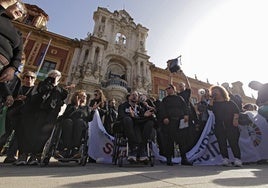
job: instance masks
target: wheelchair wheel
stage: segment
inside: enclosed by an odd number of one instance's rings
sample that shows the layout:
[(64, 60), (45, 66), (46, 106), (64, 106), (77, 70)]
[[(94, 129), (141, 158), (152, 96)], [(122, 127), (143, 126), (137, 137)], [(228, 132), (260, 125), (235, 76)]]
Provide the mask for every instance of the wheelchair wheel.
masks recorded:
[(41, 167), (47, 166), (51, 157), (47, 157), (43, 159), (41, 159), (40, 164)]
[(154, 165), (154, 157), (150, 157), (150, 166), (153, 167)]
[(87, 152), (88, 150), (87, 144), (83, 143), (81, 146), (80, 152), (81, 154), (81, 158), (79, 162), (80, 165), (85, 166), (87, 162), (88, 156)]
[(117, 165), (117, 161), (118, 161), (116, 154), (117, 156), (117, 150), (116, 152), (117, 148), (115, 146), (112, 156), (112, 163), (115, 165)]
[(51, 144), (52, 138), (50, 137), (46, 143), (43, 149), (41, 156), (40, 165), (41, 167), (46, 166), (47, 166), (51, 157), (51, 150), (52, 142)]
[(81, 155), (81, 160), (80, 158), (79, 163), (81, 166), (85, 166), (87, 162), (88, 158), (88, 132), (86, 131), (82, 134), (84, 134), (82, 138), (81, 143), (79, 150), (79, 151)]
[(154, 159), (155, 160), (152, 149), (153, 148), (152, 145), (152, 141), (150, 141), (152, 140), (148, 141), (148, 151), (150, 166), (153, 167), (154, 165), (154, 161), (155, 163)]
[(119, 152), (119, 138), (116, 136), (114, 139), (114, 143), (113, 141), (114, 144), (112, 158), (112, 163), (115, 165), (117, 165)]
[(52, 131), (51, 135), (45, 144), (42, 152), (40, 162), (40, 166), (47, 166), (51, 157), (53, 156), (58, 144), (59, 140), (59, 139), (61, 132), (59, 129), (58, 125), (55, 125)]
[(121, 167), (123, 166), (123, 156), (119, 156), (118, 161), (118, 166)]
[(89, 158), (85, 155), (84, 154), (81, 158), (80, 163), (81, 166), (85, 166), (87, 162), (87, 158)]

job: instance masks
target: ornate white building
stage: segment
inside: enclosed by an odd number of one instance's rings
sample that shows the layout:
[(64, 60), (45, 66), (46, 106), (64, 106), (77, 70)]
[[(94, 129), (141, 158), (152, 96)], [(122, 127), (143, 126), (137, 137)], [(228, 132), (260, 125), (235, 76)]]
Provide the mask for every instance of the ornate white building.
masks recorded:
[[(28, 15), (21, 20), (14, 22), (15, 26), (22, 32), (25, 43), (24, 53), (26, 58), (24, 69), (28, 70), (37, 71), (39, 67), (40, 60), (44, 53), (45, 49), (48, 47), (46, 55), (41, 68), (42, 72), (46, 73), (53, 69), (60, 70), (62, 74), (61, 85), (68, 85), (73, 82), (77, 85), (76, 89), (85, 89), (89, 94), (93, 93), (95, 89), (101, 88), (108, 99), (115, 98), (119, 102), (123, 100), (129, 90), (136, 90), (142, 93), (149, 94), (153, 97), (161, 99), (165, 96), (165, 88), (170, 83), (171, 77), (169, 70), (157, 67), (149, 61), (149, 57), (146, 51), (146, 40), (148, 33), (148, 29), (139, 24), (135, 24), (130, 15), (124, 10), (111, 12), (104, 8), (98, 8), (95, 12), (93, 18), (95, 22), (93, 33), (88, 35), (87, 39), (71, 39), (61, 35), (48, 31), (46, 26), (49, 19), (48, 15), (40, 8), (35, 5), (26, 4)], [(211, 87), (209, 83), (188, 77), (192, 88), (192, 102), (197, 101), (199, 97), (198, 93), (198, 89)], [(231, 92), (240, 95), (245, 103), (249, 102), (254, 103), (255, 99), (246, 96), (242, 87), (243, 83), (238, 81), (232, 84)], [(173, 84), (177, 84), (183, 80), (180, 74), (172, 75)], [(8, 6), (7, 1), (0, 2), (3, 7)], [(50, 40), (52, 41), (49, 47), (48, 44)]]
[(76, 83), (79, 88), (85, 89), (91, 94), (95, 89), (100, 88), (104, 91), (107, 98), (114, 98), (118, 100), (123, 100), (129, 90), (137, 90), (142, 93), (149, 94), (152, 88), (150, 66), (153, 64), (149, 62), (149, 57), (147, 54), (145, 46), (148, 33), (148, 29), (139, 24), (135, 24), (132, 17), (124, 10), (111, 12), (104, 8), (99, 7), (93, 17), (95, 23), (93, 33), (88, 35), (88, 36), (85, 40), (81, 40), (81, 47), (75, 50), (75, 52), (72, 63), (72, 67), (70, 70), (70, 76), (68, 81), (72, 83)]

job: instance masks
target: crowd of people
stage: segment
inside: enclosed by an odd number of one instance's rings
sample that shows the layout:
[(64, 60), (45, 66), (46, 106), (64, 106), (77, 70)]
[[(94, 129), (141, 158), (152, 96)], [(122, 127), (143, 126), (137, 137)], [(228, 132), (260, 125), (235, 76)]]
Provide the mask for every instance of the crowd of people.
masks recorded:
[[(205, 125), (208, 118), (208, 110), (211, 110), (215, 116), (215, 133), (223, 160), (223, 165), (229, 166), (230, 164), (227, 148), (227, 140), (235, 157), (235, 166), (242, 166), (240, 150), (238, 144), (239, 135), (238, 120), (240, 111), (239, 104), (229, 98), (231, 94), (222, 86), (211, 86), (211, 88), (204, 89), (204, 93), (200, 94), (200, 101), (194, 105), (190, 100), (191, 90), (189, 86), (183, 82), (177, 85), (182, 88), (178, 92), (174, 84), (168, 84), (166, 88), (166, 96), (161, 101), (135, 91), (133, 91), (127, 95), (126, 100), (119, 103), (117, 108), (115, 99), (107, 100), (102, 90), (98, 89), (94, 90), (94, 96), (91, 100), (87, 98), (90, 95), (84, 90), (75, 90), (71, 96), (69, 104), (66, 100), (71, 88), (59, 86), (59, 82), (62, 74), (56, 70), (51, 70), (45, 79), (36, 84), (36, 74), (31, 71), (25, 71), (19, 75), (21, 84), (17, 91), (12, 93), (13, 103), (7, 101), (9, 97), (2, 97), (3, 102), (2, 105), (8, 107), (5, 124), (5, 132), (1, 137), (1, 152), (6, 155), (4, 163), (13, 163), (17, 165), (37, 165), (40, 161), (40, 156), (45, 143), (51, 134), (54, 124), (59, 123), (62, 130), (61, 141), (61, 146), (56, 156), (58, 158), (78, 158), (81, 138), (93, 117), (95, 110), (98, 110), (105, 129), (108, 134), (114, 135), (113, 124), (120, 121), (124, 134), (128, 138), (129, 146), (128, 161), (132, 162), (149, 160), (146, 151), (146, 144), (149, 139), (155, 141), (159, 147), (160, 154), (166, 157), (166, 164), (172, 167), (173, 163), (171, 159), (175, 157), (175, 150), (174, 146), (178, 145), (182, 165), (192, 165), (192, 162), (187, 159), (186, 154), (196, 143)], [(256, 110), (257, 105), (251, 104), (244, 104), (243, 110)], [(67, 106), (62, 114), (58, 115), (65, 103)], [(8, 147), (5, 146), (8, 141)]]
[[(172, 167), (175, 154), (175, 146), (178, 146), (181, 159), (181, 165), (192, 165), (192, 161), (188, 160), (186, 154), (197, 142), (205, 126), (209, 116), (208, 111), (212, 112), (215, 117), (215, 132), (224, 166), (231, 166), (227, 148), (228, 142), (235, 158), (234, 165), (242, 167), (241, 154), (238, 142), (239, 138), (239, 116), (242, 111), (256, 110), (268, 120), (268, 98), (267, 84), (262, 84), (256, 81), (250, 82), (249, 87), (259, 91), (256, 104), (244, 104), (238, 96), (232, 94), (225, 86), (212, 86), (200, 92), (200, 101), (194, 105), (191, 100), (191, 88), (188, 78), (181, 69), (178, 73), (185, 79), (176, 86), (170, 82), (165, 89), (166, 95), (161, 101), (136, 91), (131, 91), (126, 97), (126, 101), (117, 101), (113, 98), (107, 100), (101, 88), (94, 90), (94, 96), (90, 100), (88, 91), (82, 90), (75, 90), (74, 85), (64, 87), (60, 85), (61, 73), (57, 70), (50, 70), (45, 79), (36, 83), (37, 77), (36, 73), (29, 70), (20, 71), (23, 48), (21, 33), (13, 25), (11, 21), (23, 17), (26, 13), (26, 7), (19, 1), (5, 8), (0, 6), (0, 97), (0, 111), (7, 109), (4, 124), (5, 130), (0, 139), (1, 154), (6, 155), (4, 163), (13, 163), (17, 165), (37, 165), (40, 161), (41, 154), (45, 144), (50, 136), (55, 124), (59, 124), (62, 130), (61, 139), (61, 145), (55, 157), (60, 158), (80, 158), (79, 147), (83, 136), (88, 128), (88, 124), (92, 119), (96, 110), (98, 110), (106, 132), (111, 135), (115, 134), (113, 127), (114, 123), (119, 122), (125, 136), (128, 140), (129, 146), (128, 161), (132, 162), (149, 160), (145, 145), (150, 140), (157, 142), (160, 152), (166, 159), (166, 164)], [(65, 104), (67, 105), (62, 114), (60, 114)]]

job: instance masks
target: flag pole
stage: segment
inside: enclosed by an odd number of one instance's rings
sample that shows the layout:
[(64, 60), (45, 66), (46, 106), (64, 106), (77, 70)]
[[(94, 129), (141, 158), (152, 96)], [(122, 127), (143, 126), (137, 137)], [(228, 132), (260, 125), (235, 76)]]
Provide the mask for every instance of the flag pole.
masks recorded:
[(173, 84), (173, 73), (170, 72), (169, 74), (169, 78), (170, 84)]
[(25, 41), (23, 45), (23, 48), (24, 50), (28, 42), (30, 36), (32, 32), (31, 30), (27, 35), (25, 39)]
[(36, 72), (37, 77), (39, 73), (44, 61), (46, 55), (49, 47), (51, 43), (52, 39), (50, 38), (49, 42), (46, 48), (45, 53), (44, 53), (40, 63)]

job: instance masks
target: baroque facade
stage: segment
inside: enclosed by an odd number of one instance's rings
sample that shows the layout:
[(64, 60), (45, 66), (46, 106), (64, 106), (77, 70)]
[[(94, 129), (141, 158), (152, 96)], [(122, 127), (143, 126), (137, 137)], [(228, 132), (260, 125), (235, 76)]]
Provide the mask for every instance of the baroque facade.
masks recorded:
[(87, 38), (81, 41), (81, 48), (75, 50), (71, 72), (71, 76), (69, 82), (75, 83), (79, 86), (77, 87), (91, 91), (98, 88), (102, 88), (108, 98), (115, 98), (120, 101), (130, 90), (137, 90), (140, 92), (148, 94), (151, 93), (152, 88), (150, 66), (153, 65), (149, 61), (145, 46), (148, 33), (148, 29), (139, 24), (135, 24), (132, 17), (124, 10), (111, 12), (104, 8), (100, 8), (95, 12), (93, 17), (95, 24), (94, 29), (92, 34), (89, 34)]
[[(34, 71), (41, 69), (40, 73), (44, 76), (50, 69), (57, 69), (62, 72), (63, 77), (60, 84), (66, 85), (74, 83), (77, 89), (85, 89), (89, 94), (93, 93), (95, 89), (102, 89), (108, 99), (114, 98), (118, 101), (124, 101), (127, 93), (131, 90), (136, 90), (142, 93), (147, 94), (156, 98), (162, 98), (165, 94), (165, 88), (172, 78), (172, 83), (176, 85), (181, 81), (184, 81), (180, 74), (171, 74), (168, 70), (157, 67), (149, 61), (150, 57), (147, 53), (145, 44), (149, 29), (139, 24), (136, 24), (131, 16), (124, 10), (110, 12), (108, 9), (99, 7), (94, 13), (93, 19), (95, 23), (93, 32), (84, 39), (71, 39), (55, 33), (48, 31), (46, 27), (49, 17), (42, 9), (34, 5), (25, 4), (28, 10), (28, 15), (24, 19), (13, 23), (22, 31), (24, 39), (24, 49), (26, 61), (25, 68)], [(198, 89), (203, 88), (207, 88), (211, 85), (207, 82), (203, 82), (195, 78), (189, 78), (192, 88), (192, 98), (193, 104), (199, 100)], [(255, 100), (250, 97), (245, 96), (241, 82), (235, 82), (230, 89), (234, 94), (238, 94), (242, 97), (244, 102), (254, 102)], [(42, 79), (42, 75), (39, 75), (39, 79)]]

